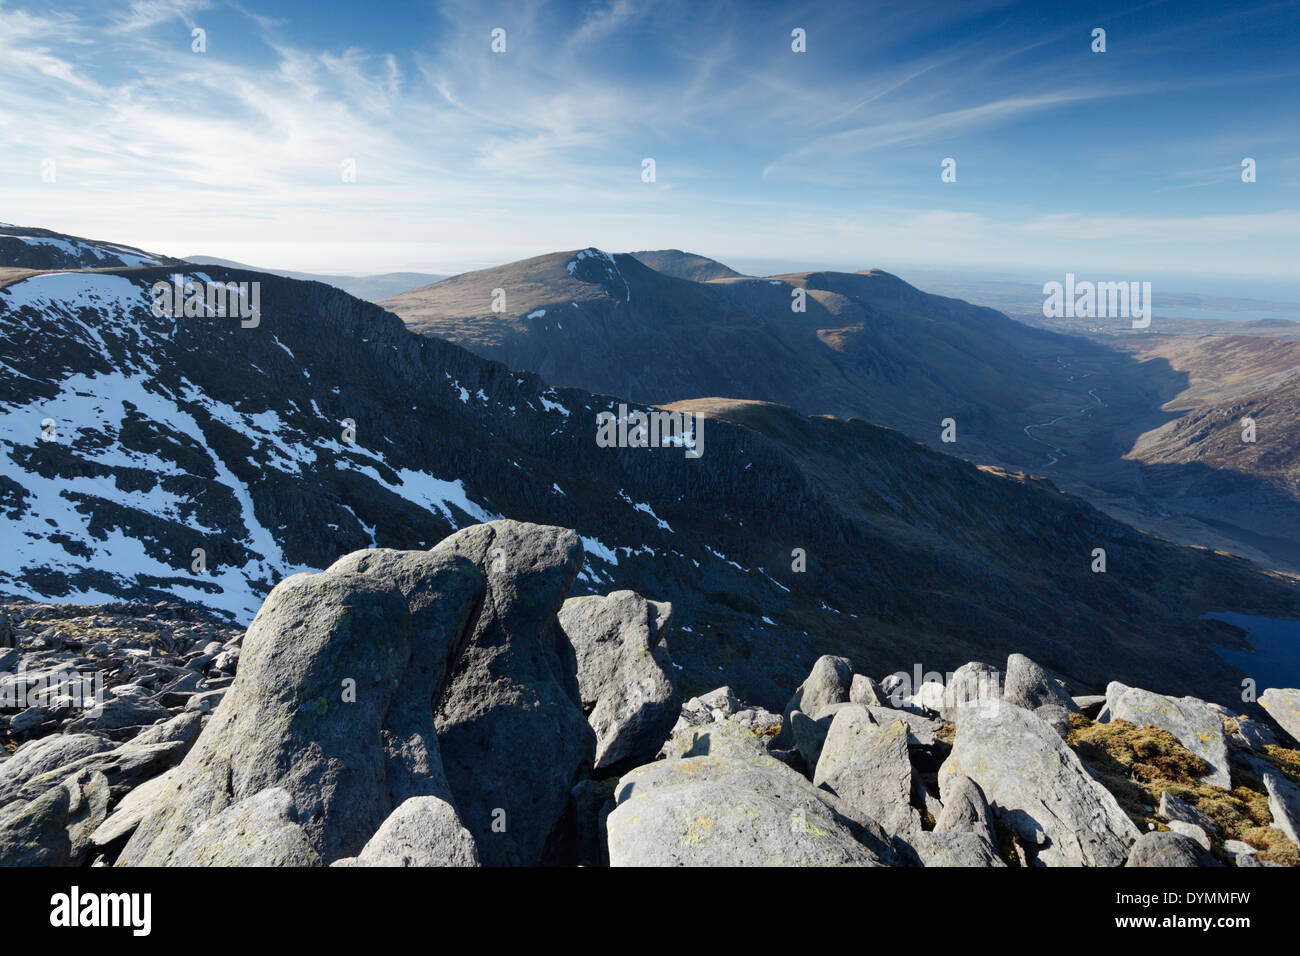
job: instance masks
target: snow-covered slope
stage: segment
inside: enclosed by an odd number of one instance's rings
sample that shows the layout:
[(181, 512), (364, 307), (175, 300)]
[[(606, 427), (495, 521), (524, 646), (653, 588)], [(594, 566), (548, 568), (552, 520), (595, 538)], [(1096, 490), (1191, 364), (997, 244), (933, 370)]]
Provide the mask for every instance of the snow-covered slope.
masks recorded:
[(178, 261), (169, 257), (153, 254), (130, 246), (60, 234), (49, 230), (0, 224), (0, 267), (13, 267), (35, 269), (85, 269), (168, 265)]

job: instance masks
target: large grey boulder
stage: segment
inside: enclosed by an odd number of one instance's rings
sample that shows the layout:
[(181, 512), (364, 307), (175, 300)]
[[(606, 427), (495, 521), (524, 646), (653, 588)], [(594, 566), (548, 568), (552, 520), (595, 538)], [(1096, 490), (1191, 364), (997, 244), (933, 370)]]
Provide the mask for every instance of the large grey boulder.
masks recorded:
[(970, 662), (961, 666), (951, 675), (944, 689), (940, 717), (946, 722), (952, 723), (956, 722), (958, 707), (981, 706), (1001, 698), (1003, 679), (1002, 672), (993, 666), (980, 662)]
[(1112, 681), (1107, 685), (1104, 697), (1105, 702), (1096, 716), (1096, 722), (1105, 723), (1111, 721), (1113, 708), (1121, 696), (1130, 689), (1128, 685), (1118, 681)]
[(849, 700), (853, 703), (872, 706), (884, 707), (889, 705), (889, 699), (880, 683), (867, 675), (855, 674), (851, 681)]
[[(635, 769), (620, 779), (615, 795), (616, 806), (606, 821), (611, 866), (770, 866), (881, 865), (891, 854), (877, 830), (873, 837), (859, 832), (848, 818), (835, 810), (802, 776), (767, 755), (754, 753), (744, 757), (706, 756), (657, 762)], [(859, 840), (859, 836), (875, 842), (875, 851)]]
[(411, 617), (410, 658), (384, 715), (381, 734), (385, 764), (388, 804), (394, 809), (413, 796), (433, 796), (450, 800), (451, 792), (442, 762), (432, 704), (442, 692), (451, 666), (464, 647), (470, 616), (475, 606), (485, 596), (485, 568), (457, 554), (455, 542), (462, 535), (453, 535), (427, 553), (378, 549), (356, 552), (340, 560), (331, 570), (337, 573), (356, 573), (392, 582), (406, 601)]
[(461, 820), (474, 836), (480, 859), (485, 865), (536, 865), (541, 862), (547, 839), (565, 814), (573, 785), (589, 774), (594, 762), (596, 736), (582, 712), (575, 651), (556, 622), (557, 612), (582, 565), (583, 551), (577, 535), (571, 530), (506, 521), (467, 528), (439, 545), (487, 570), (487, 592), (462, 654), (451, 672), (435, 718), (443, 760)]
[(672, 675), (672, 661), (662, 638), (672, 611), (669, 603), (649, 601), (632, 591), (618, 591), (605, 596), (589, 596), (566, 599), (558, 614), (559, 624), (573, 646), (576, 656), (578, 684), (584, 710), (596, 735), (595, 767), (599, 769), (631, 761), (639, 763), (652, 759), (666, 739), (681, 711), (680, 701)]
[(953, 750), (938, 773), (942, 795), (946, 779), (963, 774), (978, 784), (997, 818), (1010, 827), (1030, 850), (1036, 864), (1051, 866), (1086, 865), (1115, 866), (1123, 863), (1139, 831), (1110, 794), (1083, 766), (1075, 754), (1046, 722), (1018, 705), (1002, 702), (991, 708), (964, 708), (960, 710)]
[(890, 835), (908, 836), (920, 832), (920, 814), (911, 804), (911, 797), (918, 784), (909, 758), (907, 725), (900, 719), (878, 726), (872, 732), (858, 716), (848, 731), (854, 738), (847, 746), (855, 746), (848, 759), (828, 767), (820, 786), (838, 797), (854, 820), (874, 820)]
[(859, 749), (873, 742), (880, 733), (881, 727), (866, 706), (851, 703), (836, 712), (825, 735), (818, 759), (814, 765), (813, 784), (819, 787), (844, 767)]
[(1211, 841), (1206, 830), (1201, 826), (1180, 820), (1170, 820), (1167, 825), (1169, 831), (1194, 839), (1206, 850), (1211, 850)]
[(816, 661), (807, 678), (803, 681), (785, 706), (782, 714), (787, 718), (795, 710), (814, 718), (828, 705), (849, 702), (854, 677), (852, 666), (846, 658), (826, 654)]
[(479, 865), (474, 839), (461, 824), (454, 807), (434, 795), (407, 799), (388, 817), (357, 857), (337, 861), (335, 865), (348, 865), (386, 867), (474, 867)]
[(1261, 750), (1269, 746), (1280, 744), (1278, 737), (1271, 728), (1261, 722), (1257, 721), (1245, 716), (1238, 715), (1234, 719), (1238, 730), (1232, 735), (1234, 739), (1252, 749)]
[(1039, 665), (1023, 654), (1013, 653), (1008, 657), (1003, 694), (1003, 700), (1029, 710), (1035, 710), (1045, 705), (1058, 705), (1073, 713), (1078, 713), (1079, 709), (1068, 692)]
[(992, 813), (984, 794), (978, 784), (963, 774), (945, 774), (940, 777), (942, 807), (935, 820), (934, 833), (971, 833), (986, 842), (996, 855), (997, 839)]
[[(420, 791), (444, 789), (430, 715), (430, 698), (442, 661), (454, 651), (468, 616), (483, 596), (483, 573), (444, 543), (429, 552), (370, 552), (349, 556), (320, 574), (296, 574), (277, 584), (247, 630), (238, 675), (169, 786), (135, 830), (118, 861), (119, 865), (164, 865), (175, 862), (181, 846), (207, 821), (266, 790), (281, 789), (292, 800), (292, 812), (251, 821), (288, 837), (287, 822), (300, 827), (314, 856), (324, 863), (359, 851), (399, 801)], [(256, 803), (253, 809), (269, 813), (280, 804)], [(291, 839), (280, 848), (294, 858), (296, 844)], [(222, 824), (229, 831), (241, 818)]]
[(1300, 744), (1300, 689), (1291, 688), (1287, 689), (1268, 688), (1260, 695), (1258, 702), (1290, 737), (1295, 744)]
[(1203, 780), (1210, 785), (1231, 789), (1227, 739), (1222, 718), (1203, 701), (1193, 697), (1175, 698), (1136, 688), (1127, 688), (1115, 701), (1111, 709), (1111, 719), (1126, 721), (1140, 727), (1152, 726), (1168, 731), (1190, 752), (1206, 761), (1210, 768)]
[(1168, 831), (1150, 831), (1142, 834), (1133, 846), (1124, 865), (1128, 867), (1216, 867), (1222, 865), (1211, 853), (1191, 837)]

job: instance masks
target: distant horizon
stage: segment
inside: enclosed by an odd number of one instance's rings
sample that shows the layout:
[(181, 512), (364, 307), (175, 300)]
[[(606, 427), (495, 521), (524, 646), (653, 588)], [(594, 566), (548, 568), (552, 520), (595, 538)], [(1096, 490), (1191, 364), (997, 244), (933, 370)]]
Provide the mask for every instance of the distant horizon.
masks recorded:
[[(476, 260), (466, 267), (457, 268), (450, 264), (407, 262), (386, 268), (358, 270), (320, 268), (308, 261), (288, 265), (276, 263), (251, 261), (238, 255), (219, 255), (209, 251), (176, 254), (169, 250), (138, 246), (151, 251), (187, 259), (201, 256), (228, 259), (267, 269), (328, 275), (361, 277), (406, 272), (451, 276), (497, 267), (543, 255), (591, 247), (618, 254), (673, 249), (715, 260), (743, 274), (758, 277), (810, 271), (853, 272), (876, 269), (894, 274), (908, 281), (908, 274), (967, 278), (1035, 285), (1062, 277), (1066, 269), (1056, 273), (1006, 264), (992, 265), (983, 270), (975, 266), (944, 268), (913, 261), (856, 264), (847, 260), (815, 262), (798, 257), (758, 259), (741, 256), (712, 255), (685, 245), (620, 249), (590, 243), (584, 246), (557, 247), (524, 255)], [(1167, 292), (1228, 296), (1259, 301), (1282, 301), (1300, 306), (1300, 277), (1161, 273), (1145, 272), (1154, 281), (1175, 284), (1164, 286)], [(1097, 275), (1105, 270), (1074, 270), (1078, 276)]]
[[(712, 259), (743, 274), (758, 277), (815, 271), (855, 272), (876, 269), (893, 274), (926, 292), (952, 294), (925, 286), (925, 278), (1034, 286), (1059, 279), (1068, 271), (1081, 278), (1130, 278), (1138, 273), (1132, 269), (1117, 275), (1113, 270), (1076, 268), (1053, 271), (999, 263), (981, 267), (969, 264), (946, 268), (915, 261), (857, 263), (846, 260), (812, 261), (802, 257), (760, 258), (711, 254), (685, 244), (629, 249), (610, 248), (593, 243), (514, 254), (508, 253), (471, 260), (448, 260), (441, 263), (409, 260), (363, 269), (340, 266), (336, 251), (322, 261), (313, 260), (305, 249), (278, 244), (248, 243), (232, 248), (216, 244), (221, 251), (176, 251), (195, 240), (134, 240), (115, 235), (89, 235), (34, 222), (0, 223), (0, 227), (39, 228), (95, 240), (125, 244), (149, 252), (184, 259), (203, 257), (222, 259), (273, 272), (298, 272), (325, 276), (362, 278), (399, 273), (410, 273), (451, 277), (554, 253), (592, 247), (619, 254), (672, 249)], [(1300, 309), (1300, 277), (1290, 276), (1195, 273), (1163, 273), (1144, 271), (1140, 274), (1159, 284), (1165, 294), (1220, 296), (1265, 304), (1273, 301)], [(288, 248), (276, 259), (261, 259), (263, 251)], [(1170, 314), (1157, 300), (1155, 307), (1158, 314)], [(329, 243), (330, 249), (344, 244)], [(968, 300), (982, 305), (976, 297)]]

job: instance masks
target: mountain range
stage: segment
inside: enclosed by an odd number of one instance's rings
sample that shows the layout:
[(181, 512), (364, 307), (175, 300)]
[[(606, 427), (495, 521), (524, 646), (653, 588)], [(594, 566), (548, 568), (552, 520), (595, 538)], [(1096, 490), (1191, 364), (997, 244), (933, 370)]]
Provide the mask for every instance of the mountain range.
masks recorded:
[[(931, 299), (885, 273), (691, 281), (653, 270), (636, 258), (581, 251), (529, 260), (536, 287), (511, 283), (506, 296), (518, 318), (483, 327), (479, 350), (524, 348), (567, 330), (604, 338), (609, 392), (552, 385), (558, 367), (580, 369), (556, 347), (536, 372), (477, 355), (424, 326), (323, 284), (217, 266), (186, 269), (195, 283), (260, 283), (260, 317), (252, 326), (233, 315), (156, 315), (152, 288), (177, 272), (173, 263), (0, 279), (3, 430), (0, 517), (12, 546), (0, 561), (0, 591), (41, 600), (181, 599), (246, 623), (276, 580), (364, 547), (426, 548), (460, 527), (500, 516), (577, 529), (588, 559), (573, 594), (629, 589), (674, 604), (673, 659), (688, 693), (729, 683), (751, 699), (776, 705), (819, 655), (837, 652), (873, 662), (874, 669), (950, 669), (969, 660), (1024, 650), (1086, 691), (1115, 678), (1223, 700), (1239, 696), (1241, 673), (1213, 653), (1212, 646), (1245, 647), (1242, 631), (1201, 617), (1209, 610), (1300, 617), (1297, 582), (1230, 555), (1176, 545), (1135, 530), (1040, 478), (939, 453), (895, 429), (763, 401), (710, 397), (712, 390), (736, 391), (758, 371), (744, 366), (745, 341), (790, 345), (789, 371), (820, 369), (827, 395), (887, 395), (890, 374), (938, 410), (946, 378), (906, 359), (905, 341), (922, 356), (958, 349), (943, 336), (963, 334), (976, 382), (964, 394), (997, 397), (992, 377), (1012, 345), (1050, 350), (1050, 336), (962, 302)], [(844, 334), (856, 364), (875, 354), (880, 378), (852, 383), (798, 315), (795, 333), (734, 304), (714, 338), (689, 349), (692, 308), (790, 296), (795, 288), (809, 289), (808, 299), (863, 325)], [(704, 455), (693, 460), (679, 448), (602, 447), (594, 440), (600, 411), (653, 410), (639, 395), (679, 401), (668, 408), (704, 416)], [(449, 288), (483, 293), (488, 316), (494, 277), (472, 273), (421, 290), (435, 304)], [(640, 304), (651, 292), (678, 307), (654, 330)], [(572, 278), (559, 305), (548, 295), (557, 268)], [(679, 360), (704, 383), (686, 391)], [(942, 309), (937, 318), (909, 320), (922, 305)], [(1096, 548), (1105, 550), (1106, 572), (1096, 572)]]
[[(1294, 430), (1299, 359), (1292, 340), (1278, 337), (1277, 321), (1214, 336), (1157, 321), (1149, 334), (1118, 335), (1086, 323), (1038, 327), (962, 300), (926, 294), (896, 276), (876, 270), (747, 277), (711, 259), (673, 249), (616, 256), (590, 249), (548, 255), (454, 277), (382, 301), (414, 330), (456, 342), (484, 357), (540, 373), (549, 382), (655, 402), (724, 395), (781, 403), (807, 414), (829, 414), (891, 426), (932, 447), (982, 464), (1041, 473), (1125, 522), (1174, 541), (1232, 551), (1272, 568), (1300, 573), (1300, 474)], [(1239, 419), (1248, 413), (1263, 415), (1257, 444), (1241, 442)], [(1200, 441), (1213, 428), (1216, 440)]]

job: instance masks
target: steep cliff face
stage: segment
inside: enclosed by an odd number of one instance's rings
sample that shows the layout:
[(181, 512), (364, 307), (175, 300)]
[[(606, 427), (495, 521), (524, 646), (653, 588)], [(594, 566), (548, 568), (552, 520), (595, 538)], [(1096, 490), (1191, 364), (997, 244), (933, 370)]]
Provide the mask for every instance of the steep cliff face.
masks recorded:
[[(414, 334), (393, 314), (321, 284), (221, 268), (191, 269), (186, 275), (203, 283), (251, 283), (223, 314), (155, 315), (153, 285), (171, 280), (168, 268), (37, 275), (0, 288), (0, 407), (0, 525), (10, 546), (0, 558), (0, 590), (40, 599), (181, 598), (247, 622), (275, 581), (296, 570), (325, 568), (341, 555), (366, 547), (424, 548), (466, 525), (500, 516), (575, 528), (588, 555), (575, 595), (628, 588), (676, 607), (671, 649), (687, 693), (729, 682), (753, 699), (774, 703), (820, 653), (844, 652), (882, 672), (917, 665), (936, 670), (1021, 649), (1087, 685), (1115, 678), (1222, 697), (1239, 692), (1239, 677), (1206, 647), (1237, 640), (1224, 626), (1194, 620), (1206, 609), (1300, 614), (1297, 588), (1225, 556), (1170, 546), (1111, 520), (1039, 480), (993, 473), (927, 449), (890, 430), (760, 403), (700, 402), (679, 409), (704, 416), (701, 458), (688, 458), (682, 448), (603, 447), (596, 441), (598, 412), (619, 412), (620, 399), (547, 384), (438, 338)], [(1107, 550), (1107, 574), (1089, 570), (1097, 547)], [(256, 320), (238, 313), (256, 294)]]

